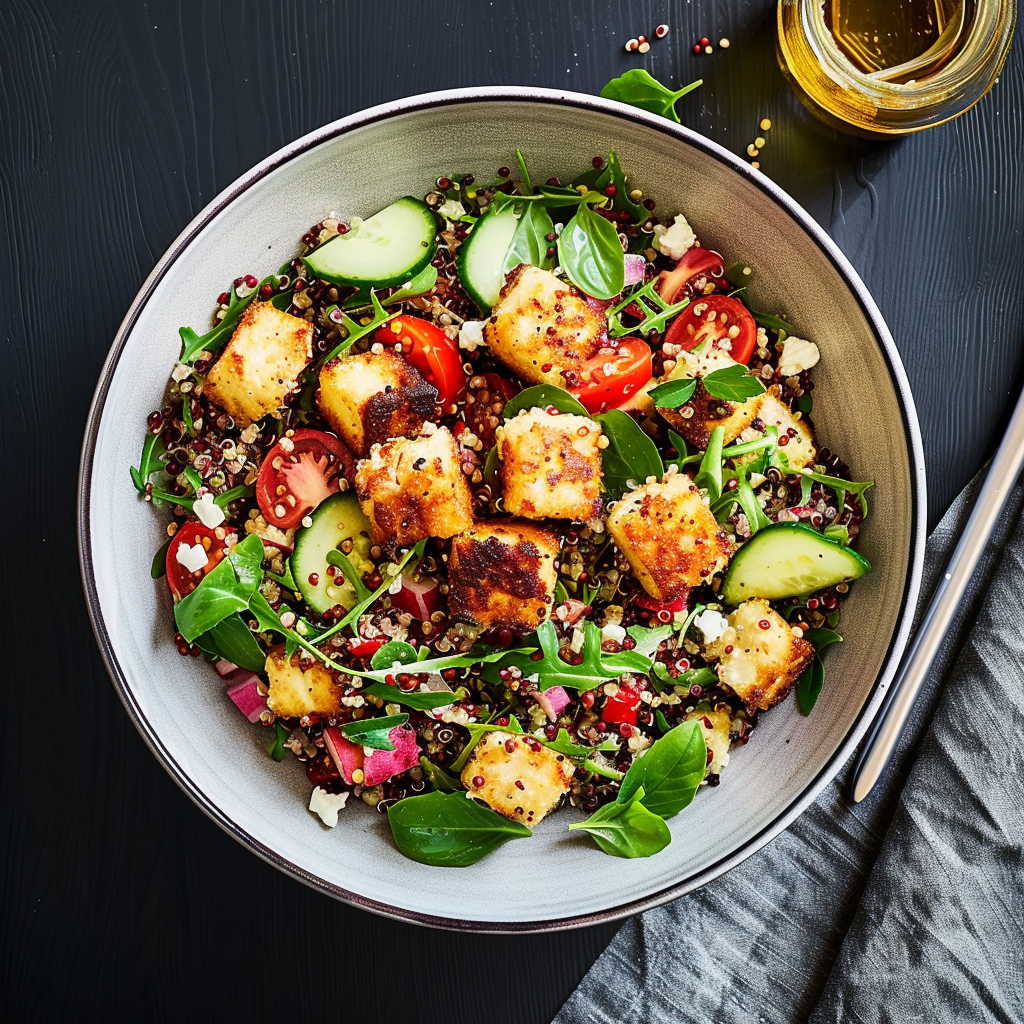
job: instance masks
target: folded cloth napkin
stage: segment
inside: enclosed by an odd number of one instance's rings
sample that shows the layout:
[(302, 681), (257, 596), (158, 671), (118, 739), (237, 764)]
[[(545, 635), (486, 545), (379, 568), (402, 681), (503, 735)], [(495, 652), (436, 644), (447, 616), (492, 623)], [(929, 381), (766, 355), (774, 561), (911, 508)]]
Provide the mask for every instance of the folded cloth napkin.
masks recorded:
[[(791, 828), (731, 872), (683, 898), (627, 921), (558, 1014), (555, 1024), (678, 1024), (682, 1022), (908, 1022), (1024, 1021), (1024, 646), (1024, 525), (1018, 523), (1024, 490), (1018, 486), (978, 571), (961, 615), (946, 640), (887, 773), (866, 801), (855, 805), (848, 796), (852, 761)], [(923, 593), (930, 595), (974, 504), (980, 478), (962, 493), (928, 540)]]

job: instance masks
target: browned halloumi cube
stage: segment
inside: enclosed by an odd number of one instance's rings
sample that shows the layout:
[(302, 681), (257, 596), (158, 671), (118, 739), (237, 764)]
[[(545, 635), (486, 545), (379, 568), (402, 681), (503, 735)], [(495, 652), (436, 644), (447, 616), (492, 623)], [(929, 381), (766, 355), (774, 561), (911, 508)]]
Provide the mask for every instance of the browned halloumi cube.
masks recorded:
[(317, 402), (326, 420), (357, 455), (365, 457), (372, 445), (397, 437), (411, 437), (418, 433), (435, 408), (437, 390), (425, 381), (418, 371), (390, 348), (378, 353), (368, 352), (336, 358), (325, 364), (320, 374)]
[(813, 645), (795, 633), (792, 627), (763, 599), (750, 599), (737, 607), (728, 617), (728, 626), (721, 637), (705, 649), (705, 655), (709, 660), (718, 659), (717, 671), (721, 682), (743, 700), (749, 710), (765, 710), (784, 699), (811, 662), (815, 653)]
[(496, 730), (484, 733), (466, 762), (461, 778), (469, 794), (482, 801), (499, 814), (532, 827), (538, 823), (554, 808), (569, 789), (575, 768), (569, 759), (528, 736)]
[(330, 671), (318, 661), (304, 671), (299, 664), (299, 651), (289, 657), (282, 644), (268, 651), (265, 668), (269, 683), (268, 707), (277, 715), (284, 717), (298, 717), (315, 713), (330, 716), (339, 714), (342, 709), (341, 699), (342, 689), (335, 681)]
[(773, 426), (778, 429), (780, 448), (792, 468), (803, 468), (813, 465), (817, 452), (812, 430), (803, 419), (797, 419), (790, 409), (770, 391), (748, 401), (756, 403), (756, 415), (739, 436), (740, 441), (756, 440), (764, 435), (765, 428)]
[(522, 264), (509, 275), (485, 328), (485, 339), (492, 352), (521, 378), (536, 383), (547, 383), (563, 387), (570, 383), (568, 375), (577, 374), (585, 361), (595, 356), (606, 338), (607, 319), (590, 307), (580, 292), (550, 272)]
[(254, 301), (243, 313), (229, 342), (207, 374), (204, 389), (206, 397), (232, 416), (237, 426), (243, 428), (282, 406), (288, 393), (295, 387), (298, 378), (312, 357), (313, 326), (305, 320), (280, 311), (268, 302)]
[(556, 561), (560, 553), (559, 539), (554, 533), (527, 522), (512, 520), (480, 522), (453, 539), (448, 563), (449, 611), (457, 618), (473, 622), (487, 628), (494, 627), (526, 631), (534, 629), (549, 616), (557, 575)]
[(445, 426), (413, 438), (398, 438), (371, 449), (369, 457), (358, 462), (355, 481), (360, 504), (371, 525), (371, 538), (377, 545), (389, 541), (404, 545), (429, 537), (448, 538), (469, 529), (473, 523), (471, 494), (467, 480), (462, 472), (454, 438)]
[(707, 768), (710, 774), (719, 774), (729, 761), (729, 751), (731, 743), (731, 714), (726, 710), (713, 710), (706, 704), (703, 709), (699, 707), (685, 716), (685, 721), (698, 720), (701, 726), (707, 748), (712, 752), (712, 759)]
[(609, 511), (607, 529), (646, 592), (657, 600), (672, 601), (684, 596), (690, 588), (705, 582), (725, 565), (732, 552), (732, 545), (689, 477), (682, 473), (670, 473), (663, 481), (645, 484), (625, 494)]
[(600, 495), (602, 472), (600, 440), (602, 435), (600, 425), (588, 417), (533, 408), (523, 411), (499, 428), (497, 441), (504, 506), (509, 513), (533, 519), (558, 518), (586, 520), (598, 514), (601, 507)]

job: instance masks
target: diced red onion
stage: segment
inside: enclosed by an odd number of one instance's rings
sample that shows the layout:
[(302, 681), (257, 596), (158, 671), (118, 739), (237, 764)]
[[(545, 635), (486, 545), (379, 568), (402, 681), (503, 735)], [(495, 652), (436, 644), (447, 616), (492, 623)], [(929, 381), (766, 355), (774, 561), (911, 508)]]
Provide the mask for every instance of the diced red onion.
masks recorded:
[(259, 678), (253, 673), (240, 670), (228, 677), (229, 685), (226, 692), (228, 696), (244, 715), (253, 723), (259, 721), (263, 713), (269, 710), (264, 696), (259, 693)]
[(536, 695), (537, 702), (542, 708), (550, 721), (555, 721), (562, 710), (569, 704), (571, 699), (563, 687), (555, 686), (543, 691), (539, 691)]
[(624, 254), (624, 267), (625, 275), (624, 286), (629, 286), (641, 283), (644, 279), (646, 264), (646, 258), (640, 254)]
[(216, 670), (221, 677), (228, 677), (232, 672), (238, 671), (239, 667), (233, 663), (225, 659), (221, 659), (216, 662), (215, 667)]

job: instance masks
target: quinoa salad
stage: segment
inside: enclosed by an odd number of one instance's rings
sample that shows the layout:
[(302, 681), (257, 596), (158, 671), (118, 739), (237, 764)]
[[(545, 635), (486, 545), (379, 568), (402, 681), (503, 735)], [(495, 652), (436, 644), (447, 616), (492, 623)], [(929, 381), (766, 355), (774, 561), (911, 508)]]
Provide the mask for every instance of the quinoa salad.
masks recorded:
[(398, 850), (427, 865), (468, 866), (566, 806), (564, 825), (612, 856), (651, 857), (672, 840), (666, 821), (721, 781), (732, 754), (750, 739), (761, 715), (796, 691), (783, 714), (810, 714), (824, 683), (823, 649), (838, 641), (839, 606), (852, 581), (871, 569), (855, 549), (871, 482), (854, 481), (840, 457), (816, 441), (811, 419), (816, 345), (779, 316), (753, 308), (747, 289), (757, 270), (728, 260), (696, 236), (683, 211), (663, 212), (627, 178), (614, 153), (593, 159), (571, 180), (537, 177), (519, 154), (490, 181), (442, 175), (425, 193), (345, 221), (332, 212), (302, 235), (298, 255), (273, 275), (239, 277), (219, 298), (205, 334), (185, 326), (163, 406), (150, 415), (133, 484), (169, 521), (151, 573), (173, 596), (174, 641), (181, 656), (207, 659), (211, 680), (262, 735), (269, 757), (302, 761), (310, 783), (309, 811), (330, 828), (353, 800), (386, 814)]

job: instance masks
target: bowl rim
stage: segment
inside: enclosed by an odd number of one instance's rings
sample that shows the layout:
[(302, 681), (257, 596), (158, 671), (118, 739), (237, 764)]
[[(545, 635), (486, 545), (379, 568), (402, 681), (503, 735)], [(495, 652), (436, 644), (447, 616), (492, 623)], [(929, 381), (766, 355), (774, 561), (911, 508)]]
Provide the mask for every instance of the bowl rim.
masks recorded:
[[(103, 365), (88, 414), (79, 468), (77, 518), (80, 569), (89, 617), (107, 672), (137, 731), (173, 780), (211, 820), (266, 862), (320, 892), (388, 918), (448, 930), (483, 933), (533, 933), (559, 931), (618, 920), (655, 907), (693, 891), (735, 867), (786, 829), (818, 796), (852, 754), (883, 704), (908, 640), (921, 585), (926, 527), (926, 493), (923, 444), (912, 393), (898, 350), (878, 308), (852, 265), (818, 223), (780, 187), (723, 147), (683, 125), (616, 101), (566, 90), (508, 86), (490, 86), (427, 92), (373, 106), (326, 124), (274, 152), (231, 183), (197, 214), (159, 259), (141, 287), (119, 327)], [(842, 743), (814, 778), (776, 818), (739, 847), (701, 871), (649, 895), (593, 913), (523, 922), (500, 922), (452, 918), (396, 907), (331, 884), (283, 857), (236, 825), (221, 809), (212, 803), (169, 753), (133, 695), (103, 620), (93, 567), (90, 540), (90, 496), (97, 437), (112, 379), (133, 327), (163, 276), (211, 219), (262, 178), (294, 158), (328, 140), (399, 115), (441, 106), (502, 102), (535, 103), (596, 111), (643, 125), (697, 148), (737, 173), (779, 205), (804, 229), (850, 288), (873, 331), (897, 393), (910, 460), (911, 548), (903, 596), (903, 611), (870, 694)]]

